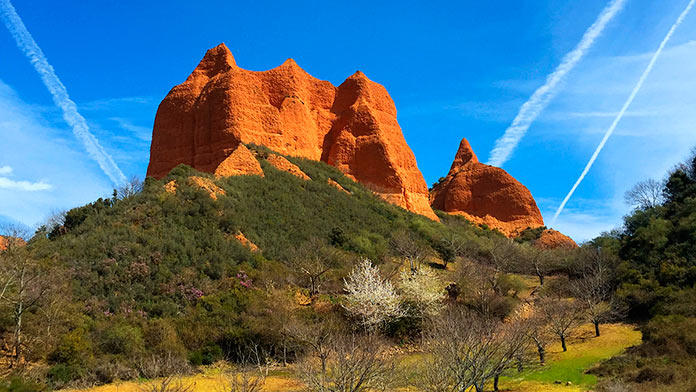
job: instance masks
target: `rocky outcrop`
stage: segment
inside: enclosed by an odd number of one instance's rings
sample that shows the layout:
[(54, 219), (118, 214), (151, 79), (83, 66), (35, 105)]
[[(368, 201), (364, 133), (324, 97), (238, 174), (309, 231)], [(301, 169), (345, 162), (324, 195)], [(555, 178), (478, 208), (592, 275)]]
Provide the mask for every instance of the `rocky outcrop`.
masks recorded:
[(8, 241), (6, 237), (0, 236), (0, 251), (6, 250), (8, 245)]
[(243, 245), (247, 247), (253, 252), (259, 251), (259, 247), (249, 240), (247, 238), (242, 232), (239, 232), (233, 237)]
[(447, 176), (439, 183), (432, 188), (430, 195), (432, 208), (450, 213), (459, 214), (478, 224), (485, 224), (492, 228), (496, 228), (508, 236), (512, 236), (529, 227), (533, 228), (544, 226), (543, 219), (534, 199), (528, 189), (502, 169), (480, 163), (466, 139), (462, 139), (453, 163)]
[(212, 200), (217, 200), (218, 196), (222, 196), (226, 194), (224, 190), (216, 185), (213, 181), (207, 178), (196, 176), (192, 176), (188, 178), (189, 184), (199, 188), (207, 192)]
[(242, 175), (255, 175), (264, 177), (264, 173), (256, 157), (243, 144), (239, 144), (235, 150), (217, 166), (214, 172), (215, 176), (220, 177), (226, 177)]
[(545, 229), (542, 233), (538, 239), (534, 243), (535, 246), (541, 249), (573, 249), (579, 247), (574, 240), (558, 231), (551, 229)]
[(227, 47), (222, 44), (210, 50), (185, 82), (173, 88), (159, 106), (154, 127), (148, 176), (162, 178), (176, 165), (183, 163), (202, 171), (213, 173), (242, 143), (253, 143), (265, 146), (281, 154), (320, 160), (334, 166), (394, 204), (437, 220), (429, 204), (427, 187), (412, 152), (406, 143), (396, 118), (396, 108), (385, 88), (358, 71), (339, 86), (312, 77), (290, 59), (277, 68), (261, 72), (250, 71), (239, 68)]
[(287, 172), (301, 179), (306, 180), (311, 180), (311, 178), (305, 173), (296, 165), (292, 163), (284, 157), (276, 154), (270, 154), (266, 159), (269, 163), (277, 169), (283, 171)]
[(346, 189), (341, 185), (337, 182), (331, 178), (328, 178), (327, 181), (328, 184), (347, 194), (351, 194), (351, 192)]

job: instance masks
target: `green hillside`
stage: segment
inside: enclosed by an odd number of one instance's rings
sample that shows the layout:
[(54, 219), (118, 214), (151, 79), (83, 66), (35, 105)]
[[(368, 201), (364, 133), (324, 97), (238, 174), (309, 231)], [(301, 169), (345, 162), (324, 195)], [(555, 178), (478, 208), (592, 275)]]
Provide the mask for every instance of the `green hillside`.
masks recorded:
[[(43, 320), (46, 304), (25, 313), (26, 334), (36, 334), (43, 341), (22, 350), (27, 359), (44, 363), (51, 385), (59, 386), (81, 380), (88, 384), (145, 376), (161, 376), (192, 364), (206, 364), (222, 358), (234, 359), (240, 346), (250, 341), (261, 342), (270, 355), (292, 357), (294, 349), (286, 345), (281, 334), (287, 306), (293, 305), (294, 288), (308, 287), (293, 261), (306, 244), (314, 252), (330, 255), (329, 270), (323, 277), (322, 295), (329, 309), (336, 304), (335, 295), (342, 292), (342, 280), (361, 256), (381, 265), (390, 253), (389, 243), (397, 236), (405, 238), (432, 255), (452, 257), (442, 239), (453, 234), (478, 250), (487, 239), (501, 237), (495, 232), (474, 227), (462, 218), (441, 215), (442, 224), (391, 205), (325, 163), (287, 157), (312, 178), (309, 182), (274, 168), (262, 158), (270, 151), (253, 145), (266, 176), (239, 176), (219, 179), (181, 165), (162, 180), (146, 179), (141, 191), (105, 199), (68, 211), (63, 224), (39, 229), (26, 248), (17, 251), (16, 256), (36, 261), (34, 273), (57, 278), (45, 287), (58, 306), (50, 334), (35, 326)], [(191, 176), (207, 179), (225, 192), (212, 199), (209, 192), (191, 180)], [(234, 237), (240, 233), (261, 249), (253, 252)], [(147, 360), (165, 357), (170, 361), (148, 370)], [(302, 308), (305, 317), (316, 317), (314, 308)], [(13, 330), (9, 317), (2, 325), (6, 334)], [(327, 183), (329, 177), (349, 192), (345, 192)], [(176, 191), (164, 189), (174, 181)]]

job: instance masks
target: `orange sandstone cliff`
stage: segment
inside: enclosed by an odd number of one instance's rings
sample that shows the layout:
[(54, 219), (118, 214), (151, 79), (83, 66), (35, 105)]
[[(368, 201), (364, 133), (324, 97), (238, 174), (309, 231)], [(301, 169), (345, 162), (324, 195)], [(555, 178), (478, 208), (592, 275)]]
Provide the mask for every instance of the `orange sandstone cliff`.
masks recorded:
[(541, 249), (572, 249), (578, 247), (577, 243), (569, 237), (555, 230), (551, 229), (545, 229), (542, 233), (538, 239), (534, 243), (535, 246)]
[(462, 139), (450, 171), (443, 181), (433, 187), (430, 195), (432, 208), (450, 213), (459, 214), (478, 224), (485, 224), (492, 228), (496, 228), (508, 236), (514, 236), (528, 227), (534, 228), (544, 226), (543, 218), (529, 190), (502, 169), (480, 163), (466, 139)]
[(241, 143), (252, 143), (266, 146), (282, 154), (320, 160), (336, 167), (350, 177), (370, 188), (388, 201), (414, 212), (438, 220), (429, 204), (427, 186), (397, 121), (395, 105), (384, 87), (370, 80), (360, 70), (336, 87), (329, 82), (316, 79), (303, 70), (291, 58), (275, 69), (259, 72), (239, 68), (228, 48), (223, 43), (209, 51), (185, 82), (173, 88), (159, 106), (154, 125), (148, 176), (162, 178), (176, 165), (183, 163), (202, 171), (220, 174), (238, 172), (227, 168), (231, 163), (225, 161)]

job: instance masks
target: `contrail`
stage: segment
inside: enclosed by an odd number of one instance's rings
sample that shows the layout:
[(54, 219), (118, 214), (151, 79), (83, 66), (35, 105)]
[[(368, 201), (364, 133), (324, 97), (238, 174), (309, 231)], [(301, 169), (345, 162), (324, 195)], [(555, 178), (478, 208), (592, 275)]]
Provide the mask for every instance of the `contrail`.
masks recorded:
[(696, 0), (690, 0), (688, 4), (677, 20), (672, 26), (656, 51), (653, 55), (650, 61), (630, 95), (613, 122), (605, 134), (603, 138), (591, 157), (580, 176), (564, 199), (552, 218), (552, 225), (553, 225), (569, 200), (572, 196), (579, 185), (583, 180), (591, 168), (602, 149), (613, 132), (644, 83), (652, 69), (657, 59), (674, 32), (683, 21), (693, 6)]
[(509, 158), (532, 123), (548, 104), (557, 92), (557, 88), (566, 76), (592, 46), (606, 26), (625, 5), (626, 0), (612, 0), (601, 12), (593, 24), (587, 29), (578, 45), (570, 52), (565, 55), (561, 62), (553, 72), (547, 76), (545, 84), (537, 89), (528, 100), (522, 106), (512, 123), (501, 137), (497, 140), (488, 160), (488, 164), (501, 167)]
[(23, 51), (39, 74), (44, 84), (51, 94), (54, 102), (62, 111), (64, 120), (72, 127), (74, 135), (82, 142), (89, 154), (99, 165), (102, 170), (116, 186), (126, 183), (125, 176), (113, 160), (90, 131), (85, 119), (78, 111), (76, 105), (70, 98), (65, 87), (57, 76), (53, 68), (48, 62), (45, 56), (25, 26), (9, 0), (0, 0), (0, 16), (16, 41), (19, 48)]

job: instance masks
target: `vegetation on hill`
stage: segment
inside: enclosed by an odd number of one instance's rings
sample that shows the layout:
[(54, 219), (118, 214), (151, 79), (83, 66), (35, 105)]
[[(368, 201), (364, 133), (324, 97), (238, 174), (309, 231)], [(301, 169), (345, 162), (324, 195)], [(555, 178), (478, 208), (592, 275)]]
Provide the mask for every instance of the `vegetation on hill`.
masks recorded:
[[(289, 347), (282, 326), (296, 302), (294, 289), (315, 297), (321, 287), (322, 303), (331, 310), (337, 307), (335, 295), (342, 293), (342, 281), (359, 258), (368, 258), (381, 265), (393, 254), (389, 243), (402, 236), (414, 252), (424, 255), (434, 249), (455, 257), (445, 238), (460, 238), (480, 250), (500, 234), (473, 226), (461, 218), (443, 216), (444, 225), (389, 204), (327, 164), (303, 159), (288, 158), (313, 179), (307, 182), (273, 167), (262, 158), (270, 151), (253, 145), (266, 175), (217, 178), (181, 165), (160, 181), (149, 178), (143, 184), (114, 192), (114, 196), (68, 211), (61, 223), (40, 227), (25, 248), (18, 243), (3, 254), (2, 279), (11, 286), (20, 272), (8, 267), (19, 260), (25, 261), (33, 281), (42, 285), (16, 289), (38, 296), (22, 315), (24, 325), (18, 334), (27, 339), (17, 344), (13, 367), (24, 361), (47, 363), (46, 379), (56, 387), (75, 382), (105, 383), (113, 380), (163, 375), (225, 358), (235, 360), (247, 342), (258, 342), (269, 356), (290, 360), (297, 355), (297, 348)], [(1, 332), (6, 336), (14, 335), (17, 321), (10, 310), (16, 306), (8, 303), (8, 313), (3, 313)], [(215, 199), (191, 177), (205, 178), (225, 192)], [(240, 233), (261, 249), (256, 253), (234, 237)], [(298, 309), (304, 318), (318, 317), (312, 307)], [(315, 254), (328, 255), (316, 265), (309, 265), (308, 259)], [(343, 192), (326, 182), (330, 177), (351, 193)], [(164, 188), (173, 181), (176, 189), (173, 193)], [(313, 276), (316, 281), (312, 290), (308, 282)], [(314, 277), (312, 267), (320, 269)]]
[(695, 333), (696, 321), (696, 151), (689, 159), (672, 170), (663, 182), (651, 180), (641, 182), (627, 194), (627, 199), (636, 209), (625, 218), (624, 228), (596, 238), (593, 243), (617, 255), (622, 260), (617, 270), (617, 299), (626, 304), (628, 318), (641, 323), (643, 343), (626, 354), (611, 360), (598, 369), (596, 373), (617, 380), (609, 383), (620, 382), (635, 390), (687, 391), (696, 390), (696, 338)]
[[(62, 219), (39, 228), (26, 244), (14, 241), (0, 254), (1, 328), (9, 377), (0, 390), (34, 390), (107, 384), (116, 380), (149, 379), (194, 373), (201, 366), (223, 361), (236, 365), (234, 372), (225, 376), (227, 390), (258, 391), (269, 372), (292, 372), (293, 383), (311, 391), (350, 390), (354, 392), (404, 388), (433, 391), (498, 389), (498, 383), (526, 388), (558, 378), (591, 387), (596, 379), (583, 371), (605, 357), (595, 351), (578, 352), (578, 339), (594, 340), (583, 347), (600, 347), (631, 327), (611, 325), (626, 315), (643, 324), (644, 344), (592, 371), (600, 378), (599, 388), (615, 387), (607, 383), (664, 382), (662, 371), (677, 360), (682, 368), (668, 382), (681, 386), (691, 362), (693, 238), (693, 173), (696, 162), (675, 171), (666, 185), (666, 200), (639, 208), (627, 219), (626, 230), (592, 240), (578, 249), (541, 250), (534, 245), (542, 230), (526, 230), (516, 241), (471, 224), (461, 217), (438, 213), (439, 223), (389, 204), (325, 163), (287, 157), (312, 179), (305, 181), (266, 162), (268, 148), (251, 146), (266, 175), (219, 178), (179, 165), (163, 180), (150, 179), (116, 191), (113, 196), (67, 212)], [(419, 359), (404, 367), (402, 351), (413, 350)], [(147, 390), (174, 390), (171, 378)], [(612, 346), (616, 355), (626, 346), (626, 339)], [(639, 370), (646, 358), (654, 373)]]

